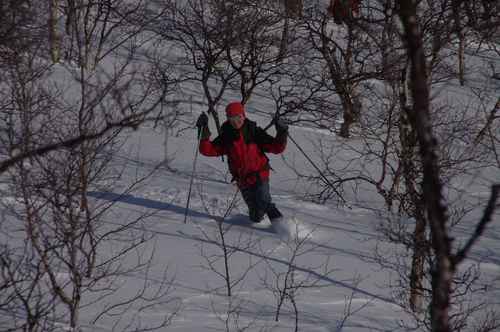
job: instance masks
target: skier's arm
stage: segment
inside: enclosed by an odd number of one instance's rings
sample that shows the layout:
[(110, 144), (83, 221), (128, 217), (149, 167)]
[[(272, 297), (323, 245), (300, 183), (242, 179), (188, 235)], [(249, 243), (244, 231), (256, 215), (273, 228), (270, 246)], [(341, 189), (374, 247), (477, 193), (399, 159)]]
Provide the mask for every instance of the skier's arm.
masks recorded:
[(222, 142), (222, 138), (221, 140), (220, 136), (218, 137), (212, 141), (209, 140), (209, 138), (202, 138), (200, 142), (199, 151), (202, 155), (207, 156), (220, 156), (226, 154), (226, 152), (224, 148)]
[(268, 134), (261, 128), (257, 128), (256, 133), (256, 139), (259, 144), (264, 152), (279, 154), (285, 150), (287, 142), (287, 133), (282, 131), (278, 131), (276, 137), (273, 137)]

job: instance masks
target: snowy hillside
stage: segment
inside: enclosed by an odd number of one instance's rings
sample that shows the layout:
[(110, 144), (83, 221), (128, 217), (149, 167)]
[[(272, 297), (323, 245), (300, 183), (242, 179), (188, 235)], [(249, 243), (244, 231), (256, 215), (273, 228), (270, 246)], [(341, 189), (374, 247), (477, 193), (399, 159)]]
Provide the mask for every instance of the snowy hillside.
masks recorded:
[[(283, 229), (274, 229), (267, 219), (258, 225), (251, 223), (246, 216), (246, 208), (234, 185), (230, 184), (225, 162), (219, 159), (199, 156), (187, 221), (183, 223), (189, 185), (196, 144), (194, 131), (188, 131), (170, 142), (175, 157), (170, 165), (172, 171), (160, 166), (133, 190), (121, 196), (119, 188), (126, 188), (138, 176), (151, 172), (163, 159), (163, 136), (148, 127), (130, 135), (121, 157), (114, 159), (117, 167), (125, 166), (125, 171), (114, 192), (96, 192), (91, 194), (97, 201), (116, 201), (109, 223), (121, 223), (133, 220), (143, 214), (148, 214), (141, 227), (155, 238), (149, 250), (154, 250), (155, 254), (153, 267), (147, 275), (139, 273), (122, 278), (121, 282), (136, 288), (137, 280), (148, 278), (152, 284), (163, 280), (166, 269), (167, 280), (172, 282), (168, 305), (150, 308), (140, 314), (141, 321), (153, 324), (178, 309), (168, 329), (176, 331), (223, 330), (228, 326), (230, 332), (247, 327), (252, 331), (289, 331), (294, 329), (296, 319), (293, 304), (297, 307), (299, 331), (387, 331), (406, 330), (405, 324), (411, 325), (411, 320), (396, 303), (391, 285), (397, 282), (396, 276), (380, 269), (375, 253), (382, 252), (395, 264), (403, 257), (389, 258), (397, 254), (394, 245), (384, 243), (377, 229), (382, 220), (381, 215), (367, 205), (363, 207), (351, 201), (348, 207), (314, 204), (301, 199), (306, 189), (294, 180), (294, 176), (278, 157), (270, 157), (274, 171), (271, 176), (271, 189), (274, 201), (286, 217), (288, 234), (291, 238), (283, 236)], [(491, 285), (500, 273), (498, 232), (496, 223), (484, 237), (468, 265), (480, 264), (482, 273), (480, 285)], [(221, 276), (224, 272), (218, 223), (222, 221), (226, 244), (232, 252), (229, 263), (231, 277), (236, 284), (232, 288), (232, 297), (227, 297), (225, 281)], [(291, 128), (291, 135), (310, 152), (310, 138), (324, 133), (313, 133), (305, 128)], [(285, 279), (295, 287), (293, 303), (286, 297), (280, 312), (279, 322), (275, 321), (280, 290), (285, 286)], [(293, 144), (289, 144), (284, 156), (289, 160), (300, 160), (305, 170), (309, 168)], [(493, 285), (486, 294), (489, 305), (495, 305), (499, 289)], [(222, 219), (234, 197), (237, 201), (228, 218)], [(253, 115), (250, 107), (249, 116), (263, 125), (267, 124), (267, 119)], [(462, 229), (466, 237), (468, 229)]]
[[(285, 226), (292, 238), (288, 239), (267, 220), (257, 226), (248, 220), (242, 199), (237, 194), (235, 207), (222, 223), (226, 237), (226, 244), (234, 252), (229, 262), (232, 277), (240, 282), (233, 287), (233, 297), (227, 298), (224, 281), (217, 273), (223, 273), (222, 251), (217, 227), (235, 193), (235, 187), (223, 180), (225, 165), (220, 159), (200, 158), (187, 223), (183, 223), (189, 180), (189, 166), (195, 144), (189, 132), (175, 144), (177, 157), (171, 166), (179, 172), (173, 172), (160, 168), (135, 190), (121, 197), (119, 193), (92, 193), (97, 200), (115, 200), (119, 202), (113, 209), (113, 222), (132, 220), (142, 213), (154, 214), (144, 221), (144, 228), (155, 236), (154, 274), (148, 276), (153, 280), (161, 280), (163, 271), (168, 268), (167, 275), (172, 278), (171, 306), (179, 305), (179, 310), (168, 330), (191, 331), (223, 329), (226, 323), (236, 331), (236, 326), (248, 326), (253, 330), (291, 331), (294, 327), (295, 317), (292, 303), (286, 298), (278, 323), (275, 318), (277, 308), (276, 287), (284, 287), (284, 279), (288, 271), (290, 287), (295, 287), (294, 300), (298, 310), (300, 331), (356, 331), (377, 329), (396, 330), (398, 320), (405, 317), (395, 304), (388, 289), (388, 276), (371, 262), (374, 248), (378, 245), (376, 227), (380, 221), (375, 212), (360, 207), (339, 208), (309, 203), (297, 198), (302, 192), (286, 179), (286, 169), (276, 158), (271, 161), (281, 181), (273, 173), (271, 183), (275, 203), (283, 212), (289, 225)], [(125, 162), (128, 166), (126, 174), (146, 173), (161, 160), (161, 155), (155, 157), (155, 151), (161, 151), (161, 137), (147, 130), (134, 134), (130, 142), (140, 142), (136, 160), (118, 159), (119, 163)], [(141, 320), (152, 321), (170, 313), (167, 306), (163, 308), (156, 307), (141, 314)], [(143, 274), (123, 278), (123, 282), (134, 283), (135, 278), (143, 279)], [(124, 187), (133, 180), (125, 176), (119, 181)], [(285, 154), (290, 157), (296, 152), (291, 145)], [(212, 271), (208, 266), (208, 261), (217, 258)], [(298, 135), (300, 130), (292, 129), (292, 135)]]
[[(212, 1), (117, 1), (115, 6), (75, 7), (57, 2), (20, 6), (32, 20), (21, 27), (43, 26), (39, 32), (26, 39), (26, 46), (3, 41), (4, 27), (0, 25), (0, 109), (0, 330), (93, 332), (124, 331), (329, 332), (430, 331), (433, 269), (436, 257), (427, 208), (418, 130), (412, 127), (410, 63), (398, 16), (397, 8), (381, 8), (383, 2), (361, 4), (367, 22), (334, 24), (326, 9), (328, 1), (309, 3), (310, 17), (281, 17), (280, 9), (263, 3), (226, 10), (229, 2), (221, 1), (218, 8), (206, 8)], [(438, 55), (427, 54), (431, 66), (429, 106), (444, 199), (440, 203), (450, 207), (446, 226), (453, 252), (463, 247), (475, 232), (481, 235), (454, 271), (449, 311), (454, 331), (500, 332), (500, 207), (494, 203), (491, 221), (484, 230), (476, 229), (491, 195), (492, 186), (500, 183), (498, 107), (500, 61), (492, 43), (479, 43), (472, 33), (466, 37), (465, 73), (461, 83), (456, 74), (458, 41), (425, 34), (423, 44)], [(260, 223), (251, 223), (243, 198), (231, 179), (226, 158), (199, 155), (195, 122), (202, 112), (213, 111), (225, 122), (225, 105), (246, 98), (246, 115), (273, 136), (277, 133), (270, 120), (280, 111), (290, 124), (287, 147), (282, 155), (269, 154), (271, 196), (285, 218), (273, 225), (267, 217)], [(420, 253), (421, 281), (410, 280), (415, 254)], [(64, 32), (60, 46), (45, 45), (45, 38), (58, 39), (57, 28)], [(441, 27), (442, 16), (431, 17), (424, 23)], [(414, 282), (421, 296), (414, 302), (409, 287)], [(214, 139), (218, 130), (212, 115), (208, 123)], [(429, 1), (422, 17), (435, 9)]]

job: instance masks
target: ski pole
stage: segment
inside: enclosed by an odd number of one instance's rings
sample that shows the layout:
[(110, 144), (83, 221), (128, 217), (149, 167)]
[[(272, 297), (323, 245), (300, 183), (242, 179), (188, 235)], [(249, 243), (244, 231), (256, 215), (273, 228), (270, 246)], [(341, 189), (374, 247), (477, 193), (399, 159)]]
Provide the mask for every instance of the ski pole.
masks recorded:
[[(287, 136), (296, 146), (299, 150), (311, 164), (318, 172), (327, 185), (329, 185), (338, 197), (339, 197), (343, 204), (347, 206), (347, 202), (345, 200), (334, 186), (323, 173), (319, 168), (306, 153), (291, 136), (287, 131)], [(264, 129), (264, 131), (266, 131), (275, 123), (276, 119), (280, 117), (279, 111), (276, 111), (275, 115), (272, 120)]]
[(347, 202), (345, 200), (334, 186), (330, 181), (323, 173), (319, 168), (298, 144), (291, 136), (287, 131), (287, 135), (290, 140), (294, 143), (299, 150), (311, 164), (318, 172), (324, 181), (333, 189), (335, 193), (341, 200), (344, 205), (347, 205)]
[(201, 128), (198, 133), (197, 138), (197, 145), (194, 158), (192, 171), (189, 188), (188, 193), (187, 201), (185, 210), (184, 219), (184, 223), (186, 223), (190, 201), (191, 194), (192, 188), (195, 172), (199, 149), (201, 139), (201, 135), (204, 128)]

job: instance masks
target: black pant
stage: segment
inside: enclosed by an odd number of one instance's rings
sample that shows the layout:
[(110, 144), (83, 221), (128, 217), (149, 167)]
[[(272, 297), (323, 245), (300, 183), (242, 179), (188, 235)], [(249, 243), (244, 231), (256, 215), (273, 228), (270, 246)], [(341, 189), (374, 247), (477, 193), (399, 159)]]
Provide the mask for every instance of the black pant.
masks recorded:
[(250, 187), (246, 188), (240, 190), (249, 210), (249, 218), (254, 222), (260, 222), (263, 218), (266, 213), (271, 221), (272, 220), (283, 216), (280, 212), (272, 202), (269, 187), (269, 181), (262, 181), (258, 180), (256, 184)]

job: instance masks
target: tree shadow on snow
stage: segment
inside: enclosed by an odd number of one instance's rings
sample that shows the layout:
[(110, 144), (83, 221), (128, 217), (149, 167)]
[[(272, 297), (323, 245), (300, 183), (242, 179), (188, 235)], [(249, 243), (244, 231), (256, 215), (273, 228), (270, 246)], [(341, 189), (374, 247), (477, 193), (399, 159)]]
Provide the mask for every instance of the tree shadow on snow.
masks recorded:
[[(120, 194), (109, 192), (88, 192), (88, 196), (98, 199), (119, 203), (123, 203), (145, 207), (151, 209), (165, 211), (169, 211), (183, 216), (186, 211), (185, 207), (165, 202), (148, 199), (146, 198), (136, 197), (129, 194)], [(206, 219), (210, 219), (230, 225), (243, 227), (269, 233), (274, 233), (271, 227), (272, 226), (266, 227), (257, 226), (247, 218), (248, 216), (241, 214), (230, 216), (224, 219), (220, 216), (213, 215), (203, 212), (199, 212), (188, 208), (188, 217), (192, 217)]]
[[(89, 192), (88, 195), (97, 199), (130, 204), (158, 210), (170, 211), (182, 215), (185, 213), (185, 207), (179, 206), (174, 204), (137, 197), (127, 194), (119, 194), (107, 192)], [(265, 224), (255, 224), (250, 221), (246, 215), (241, 214), (237, 214), (224, 219), (222, 217), (211, 215), (207, 213), (189, 210), (189, 216), (202, 218), (205, 221), (209, 222), (210, 220), (222, 221), (226, 224), (248, 228), (252, 230), (256, 230), (260, 232), (275, 233), (271, 226), (267, 227)], [(392, 299), (366, 291), (344, 281), (334, 279), (330, 276), (324, 275), (313, 270), (296, 265), (293, 265), (294, 270), (307, 273), (319, 279), (341, 287), (347, 288), (375, 300), (379, 300), (388, 303), (395, 303)], [(277, 257), (272, 257), (243, 248), (227, 246), (234, 250), (247, 253), (251, 255), (286, 265), (291, 264), (288, 260)], [(215, 242), (193, 234), (188, 234), (179, 229), (176, 234), (185, 238), (208, 243), (215, 243)], [(157, 230), (154, 232), (164, 235), (175, 235)]]

